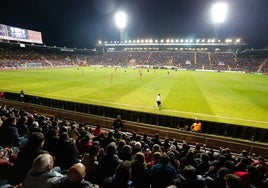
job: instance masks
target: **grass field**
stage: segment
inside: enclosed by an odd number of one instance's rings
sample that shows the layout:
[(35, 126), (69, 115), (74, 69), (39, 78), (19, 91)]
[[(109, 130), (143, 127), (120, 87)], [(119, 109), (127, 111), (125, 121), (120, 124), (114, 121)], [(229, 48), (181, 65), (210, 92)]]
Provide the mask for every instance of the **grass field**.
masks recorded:
[[(20, 93), (22, 89), (26, 94), (86, 103), (100, 105), (146, 112), (191, 118), (197, 118), (205, 120), (230, 123), (263, 128), (268, 128), (268, 75), (230, 73), (198, 72), (190, 71), (172, 71), (162, 70), (142, 70), (142, 77), (137, 69), (120, 69), (108, 68), (80, 67), (79, 69), (75, 68), (55, 69), (25, 70), (0, 71), (0, 90)], [(162, 111), (155, 108), (155, 97), (160, 92), (163, 105)]]

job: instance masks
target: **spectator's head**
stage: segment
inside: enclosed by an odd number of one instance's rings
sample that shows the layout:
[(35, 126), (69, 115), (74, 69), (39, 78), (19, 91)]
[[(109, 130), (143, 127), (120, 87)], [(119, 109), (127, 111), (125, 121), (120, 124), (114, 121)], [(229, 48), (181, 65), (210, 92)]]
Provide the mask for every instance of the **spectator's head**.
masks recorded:
[(196, 180), (197, 172), (196, 168), (191, 165), (188, 165), (184, 167), (183, 171), (183, 175), (187, 181), (194, 181)]
[(128, 182), (131, 176), (131, 172), (132, 170), (131, 166), (131, 162), (127, 160), (124, 161), (117, 166), (115, 174), (117, 180), (118, 180), (123, 183), (123, 182), (126, 183)]
[(134, 147), (136, 150), (141, 150), (142, 148), (142, 146), (140, 142), (135, 142)]
[(30, 147), (33, 148), (39, 148), (43, 147), (45, 139), (43, 133), (40, 132), (36, 132), (31, 135), (30, 136), (28, 139), (26, 144)]
[(168, 164), (170, 160), (168, 155), (166, 154), (162, 154), (160, 157), (160, 163), (164, 165), (167, 165)]
[(161, 150), (160, 146), (158, 144), (154, 144), (152, 147), (152, 153), (156, 152), (160, 152)]
[(224, 167), (220, 168), (217, 172), (217, 177), (222, 180), (223, 180), (226, 174), (230, 174), (232, 172), (228, 169), (229, 168)]
[(86, 172), (86, 167), (81, 163), (77, 163), (70, 167), (70, 168), (68, 172), (68, 180), (73, 183), (79, 183), (85, 178)]
[(32, 168), (34, 172), (41, 173), (47, 172), (51, 170), (53, 168), (54, 164), (53, 157), (49, 154), (39, 154), (41, 155), (37, 156), (33, 162)]
[(135, 155), (134, 160), (137, 161), (137, 162), (142, 164), (145, 163), (145, 157), (143, 153), (141, 152), (137, 152)]
[(244, 184), (242, 182), (241, 178), (233, 174), (227, 174), (227, 176), (226, 174), (224, 178), (226, 181), (226, 188), (244, 188)]
[(106, 148), (106, 154), (109, 155), (113, 155), (117, 153), (116, 143), (115, 142), (111, 142), (111, 144), (110, 142)]

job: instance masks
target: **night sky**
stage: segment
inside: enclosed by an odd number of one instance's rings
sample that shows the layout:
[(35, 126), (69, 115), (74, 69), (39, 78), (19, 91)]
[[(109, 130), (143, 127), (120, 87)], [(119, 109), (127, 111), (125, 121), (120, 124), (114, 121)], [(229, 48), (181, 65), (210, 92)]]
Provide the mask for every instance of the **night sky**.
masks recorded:
[[(13, 26), (42, 32), (42, 35), (44, 44), (49, 45), (83, 48), (93, 48), (95, 43), (99, 40), (105, 40), (110, 41), (119, 40), (119, 32), (114, 20), (114, 16), (117, 11), (122, 10), (127, 14), (127, 26), (125, 30), (127, 38), (131, 40), (139, 38), (165, 39), (168, 38), (213, 38), (214, 26), (210, 14), (210, 9), (215, 0), (25, 0), (8, 0), (1, 2), (0, 23)], [(224, 0), (228, 5), (227, 20), (220, 26), (218, 34), (219, 38), (236, 37), (240, 37), (248, 43), (250, 48), (261, 48), (268, 47), (268, 0)]]

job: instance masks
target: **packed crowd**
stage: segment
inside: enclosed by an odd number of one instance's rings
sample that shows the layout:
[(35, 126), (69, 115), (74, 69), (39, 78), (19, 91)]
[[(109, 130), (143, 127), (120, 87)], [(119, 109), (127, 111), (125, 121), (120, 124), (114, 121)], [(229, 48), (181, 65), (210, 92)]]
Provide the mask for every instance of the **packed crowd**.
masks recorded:
[(0, 143), (1, 147), (0, 160), (0, 187), (16, 187), (33, 188), (37, 187), (48, 188), (52, 187), (65, 188), (90, 188), (94, 187), (109, 188), (200, 188), (247, 188), (251, 187), (260, 188), (268, 187), (268, 165), (263, 157), (252, 154), (244, 150), (238, 155), (234, 155), (228, 148), (221, 148), (217, 151), (207, 148), (201, 144), (191, 146), (184, 141), (180, 142), (175, 140), (161, 139), (157, 133), (151, 138), (146, 135), (138, 135), (134, 133), (123, 132), (124, 123), (119, 115), (114, 121), (114, 130), (107, 130), (100, 125), (94, 126), (74, 121), (62, 120), (56, 117), (49, 117), (39, 114), (33, 114), (23, 110), (2, 105), (0, 109)]
[(153, 67), (170, 66), (176, 67), (180, 69), (192, 70), (201, 69), (207, 70), (232, 71), (257, 72), (267, 72), (267, 64), (264, 58), (259, 59), (255, 58), (237, 58), (233, 52), (219, 52), (197, 51), (132, 51), (110, 52), (101, 53), (93, 55), (92, 54), (84, 55), (66, 51), (62, 52), (46, 50), (38, 50), (18, 48), (17, 49), (9, 48), (0, 48), (0, 69), (21, 68), (27, 68), (46, 67), (79, 66), (97, 65), (110, 66), (117, 66), (128, 67), (140, 65), (145, 65)]

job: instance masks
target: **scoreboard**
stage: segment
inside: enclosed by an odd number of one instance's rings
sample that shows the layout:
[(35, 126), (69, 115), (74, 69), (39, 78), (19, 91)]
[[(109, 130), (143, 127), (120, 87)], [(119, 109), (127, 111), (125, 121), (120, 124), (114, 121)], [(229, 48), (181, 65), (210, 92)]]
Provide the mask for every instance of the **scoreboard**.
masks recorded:
[(7, 40), (19, 41), (33, 43), (42, 44), (42, 37), (41, 32), (30, 30), (19, 28), (2, 24), (0, 24), (0, 39)]

